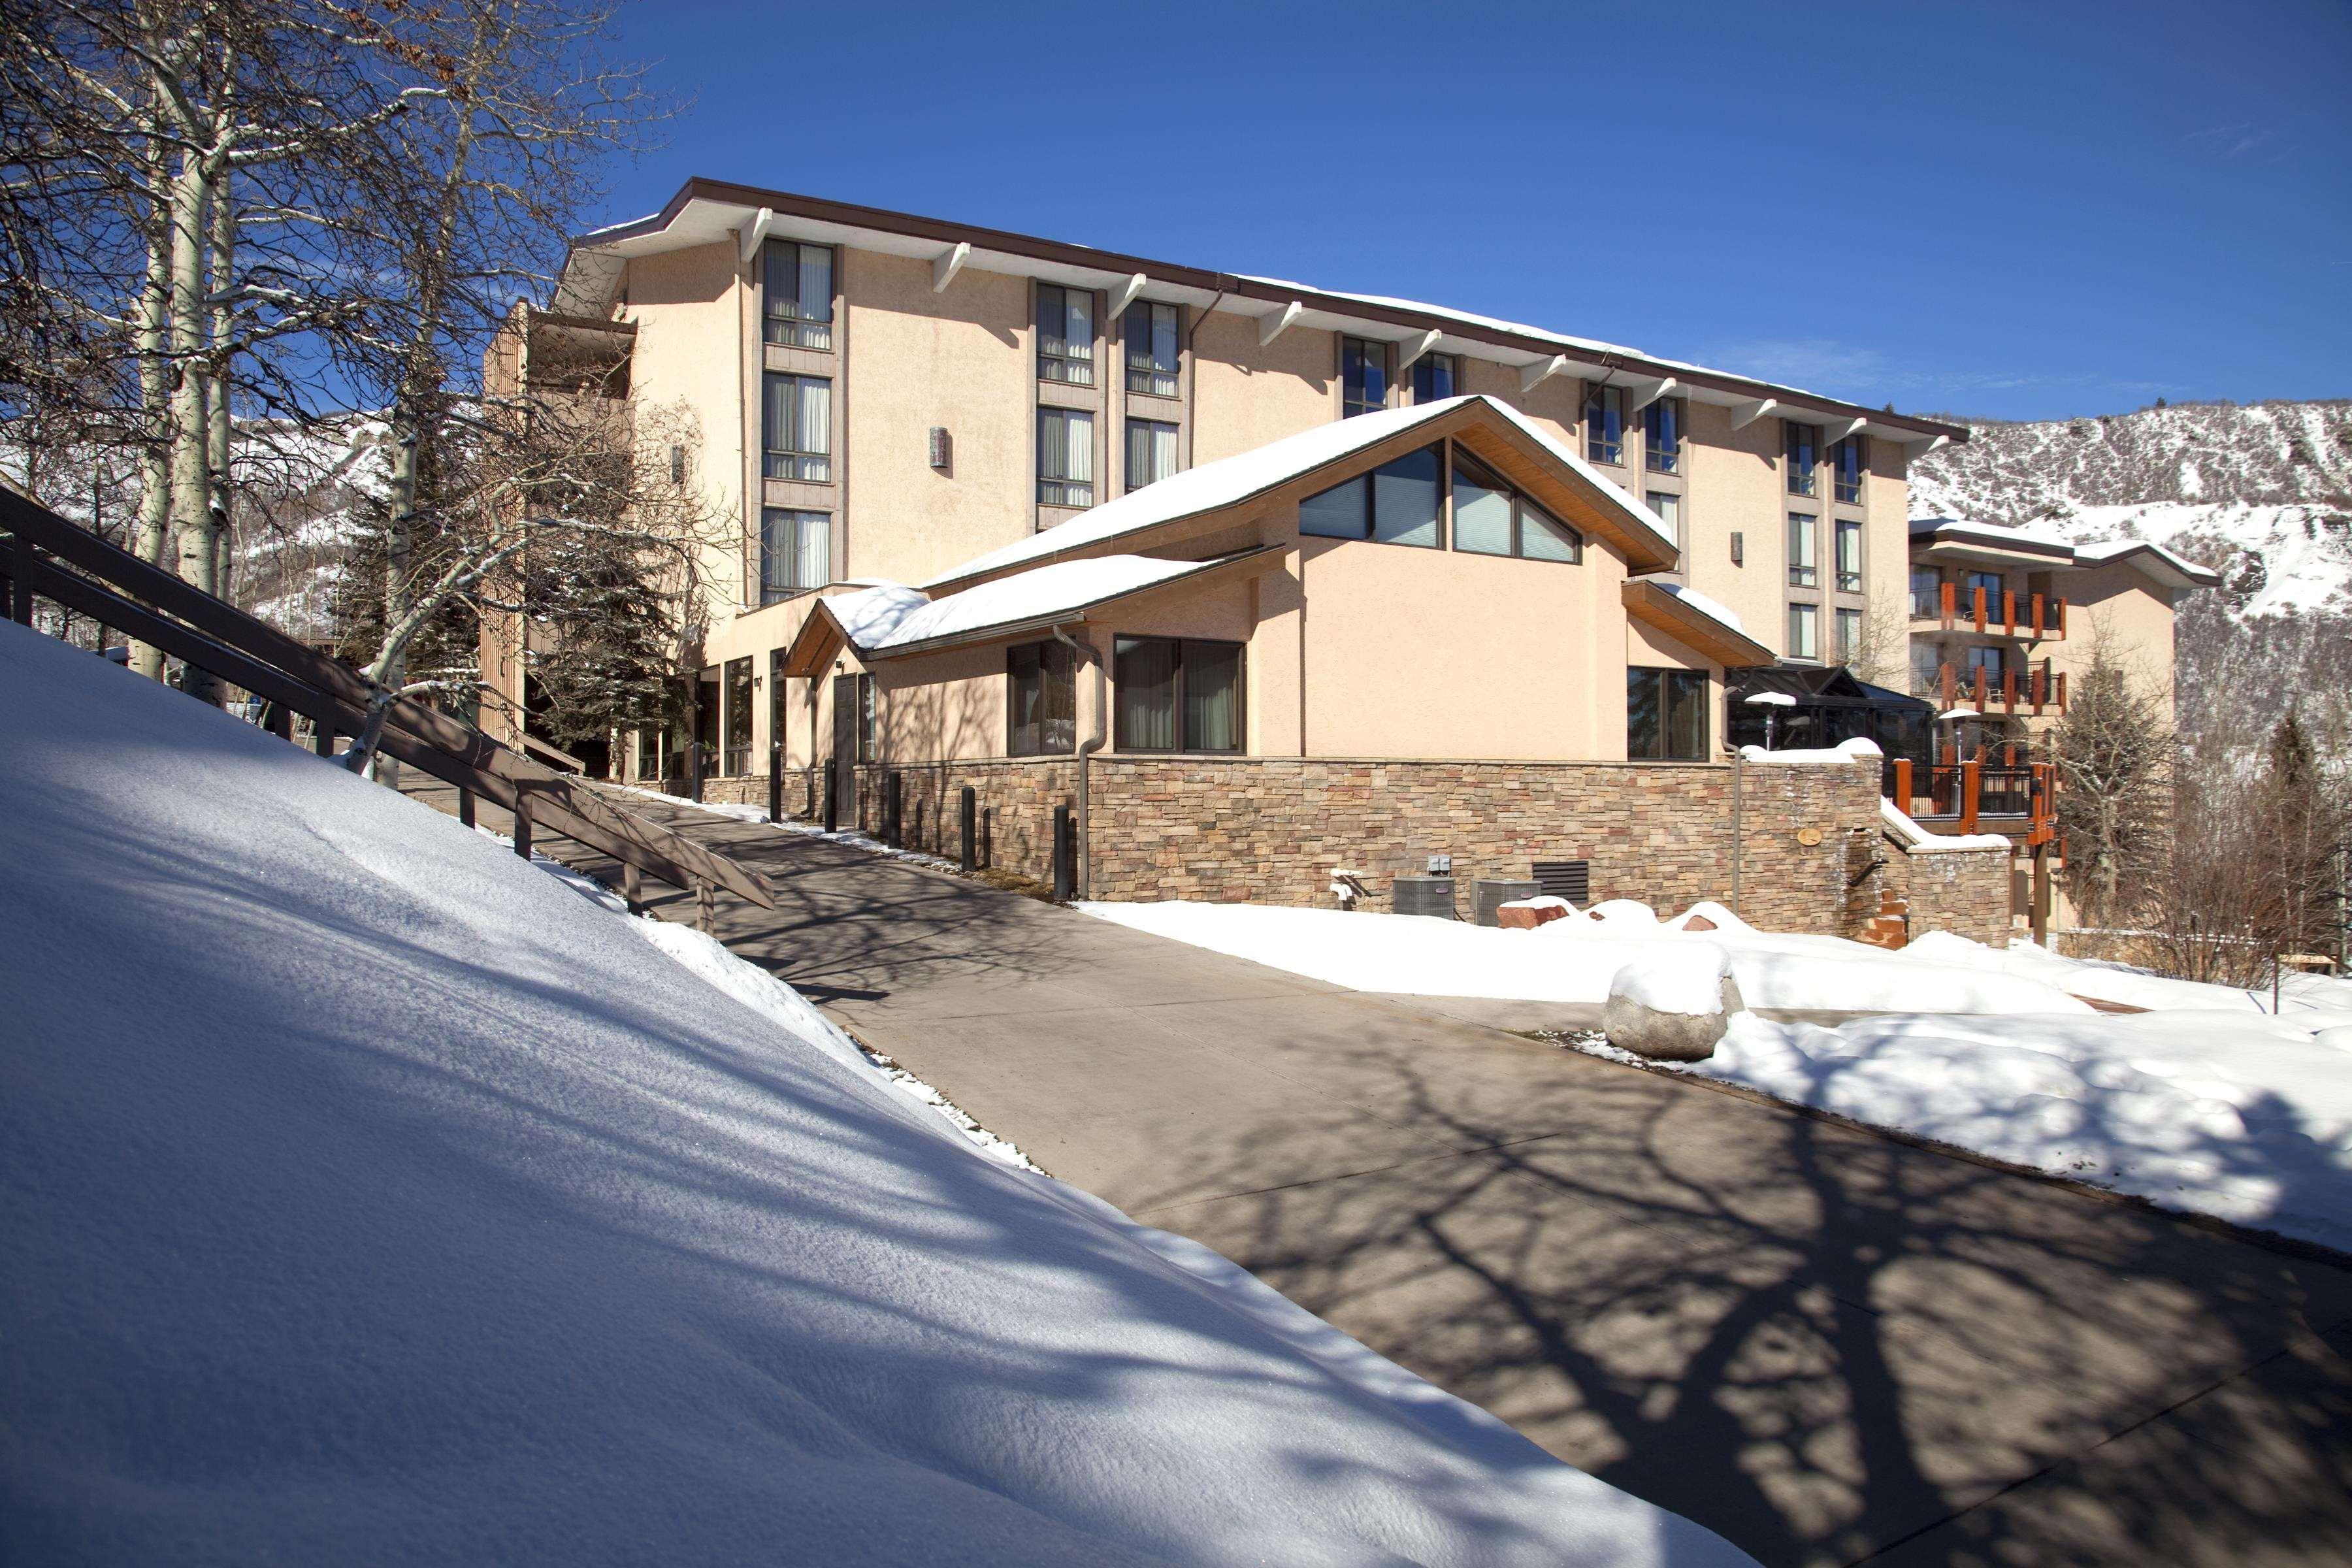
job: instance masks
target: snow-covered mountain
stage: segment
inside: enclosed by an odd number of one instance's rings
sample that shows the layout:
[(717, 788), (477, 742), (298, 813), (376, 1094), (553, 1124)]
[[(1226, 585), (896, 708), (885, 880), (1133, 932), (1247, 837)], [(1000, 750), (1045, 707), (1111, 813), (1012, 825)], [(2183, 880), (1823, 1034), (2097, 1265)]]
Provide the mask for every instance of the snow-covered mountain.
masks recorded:
[(2267, 721), (2289, 706), (2324, 721), (2344, 719), (2352, 685), (2352, 401), (2158, 406), (2126, 415), (2032, 423), (1969, 422), (1970, 440), (1924, 458), (1911, 471), (1912, 514), (2046, 525), (2084, 542), (2131, 537), (2165, 544), (2224, 574), (2221, 591), (2189, 595), (2181, 607), (2179, 679), (2184, 727), (2201, 730), (2227, 713)]

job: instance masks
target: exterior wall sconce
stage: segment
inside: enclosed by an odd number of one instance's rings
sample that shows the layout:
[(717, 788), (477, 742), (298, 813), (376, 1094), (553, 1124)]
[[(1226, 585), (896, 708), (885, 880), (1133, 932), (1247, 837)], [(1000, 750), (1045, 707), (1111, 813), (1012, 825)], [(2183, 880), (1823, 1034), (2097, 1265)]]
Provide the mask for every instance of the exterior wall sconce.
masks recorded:
[(1744, 565), (1744, 531), (1735, 531), (1730, 533), (1730, 561), (1736, 566)]
[(929, 429), (928, 450), (929, 466), (933, 469), (944, 473), (951, 471), (952, 457), (952, 442), (949, 428), (942, 426), (933, 426)]

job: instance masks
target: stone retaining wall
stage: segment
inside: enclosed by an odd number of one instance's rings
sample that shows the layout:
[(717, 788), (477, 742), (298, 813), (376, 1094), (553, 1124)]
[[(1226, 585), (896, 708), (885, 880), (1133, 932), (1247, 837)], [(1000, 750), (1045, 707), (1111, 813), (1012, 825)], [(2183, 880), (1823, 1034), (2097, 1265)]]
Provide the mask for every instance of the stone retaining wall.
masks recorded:
[(1930, 931), (1948, 931), (1997, 947), (2006, 946), (2014, 927), (2011, 912), (2012, 882), (2011, 854), (2006, 847), (1911, 852), (1889, 838), (1884, 852), (1888, 864), (1884, 872), (1886, 886), (1908, 903), (1910, 933), (1914, 938)]

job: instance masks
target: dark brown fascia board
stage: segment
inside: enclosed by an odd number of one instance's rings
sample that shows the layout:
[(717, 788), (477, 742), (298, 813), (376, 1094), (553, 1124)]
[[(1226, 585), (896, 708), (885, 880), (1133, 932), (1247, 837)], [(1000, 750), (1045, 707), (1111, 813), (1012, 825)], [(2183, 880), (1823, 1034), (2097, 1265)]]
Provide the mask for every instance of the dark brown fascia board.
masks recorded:
[[(2076, 571), (2094, 571), (2111, 564), (2126, 564), (2150, 576), (2157, 576), (2160, 574), (2183, 578), (2185, 586), (2201, 588), (2216, 587), (2223, 581), (2220, 572), (2186, 562), (2184, 558), (2177, 560), (2149, 542), (2136, 542), (2130, 548), (2094, 562), (2075, 561), (2074, 566)], [(2153, 558), (2148, 563), (2142, 563), (2137, 558), (2145, 556)]]
[(1654, 628), (1731, 668), (1757, 668), (1776, 662), (1771, 649), (1676, 598), (1654, 582), (1629, 577), (1621, 589), (1621, 601), (1627, 610)]
[(589, 317), (533, 308), (529, 310), (528, 320), (534, 324), (543, 323), (561, 328), (635, 336), (638, 331), (636, 322)]
[(1099, 270), (1140, 273), (1172, 283), (1279, 304), (1298, 299), (1320, 310), (1418, 331), (1439, 330), (1447, 335), (1544, 355), (1562, 355), (1574, 363), (1594, 368), (1654, 371), (1682, 383), (1755, 399), (1801, 396), (1805, 406), (1905, 427), (1925, 437), (1944, 437), (1956, 444), (1969, 440), (1967, 427), (1876, 410), (1725, 373), (1706, 372), (1517, 334), (1451, 317), (1297, 288), (976, 226), (695, 176), (688, 179), (656, 216), (574, 238), (570, 249), (655, 234), (669, 226), (689, 202), (698, 199), (751, 206), (849, 226), (866, 227)]
[(1980, 525), (1957, 521), (1910, 535), (1912, 544), (1930, 548), (1946, 543), (1964, 548), (1975, 545), (2012, 553), (2047, 557), (2061, 564), (2071, 564), (2075, 557), (2073, 545), (2019, 536), (2013, 531), (1989, 525)]

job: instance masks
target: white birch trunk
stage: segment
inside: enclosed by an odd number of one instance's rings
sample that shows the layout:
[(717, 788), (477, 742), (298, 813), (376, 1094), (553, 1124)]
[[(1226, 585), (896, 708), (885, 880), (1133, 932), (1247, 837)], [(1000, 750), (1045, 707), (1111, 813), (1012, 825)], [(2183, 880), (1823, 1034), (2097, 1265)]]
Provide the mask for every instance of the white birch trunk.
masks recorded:
[[(167, 445), (161, 437), (169, 421), (170, 385), (165, 362), (170, 279), (169, 205), (158, 198), (149, 215), (146, 278), (141, 299), (137, 344), (142, 426), (146, 437), (139, 456), (141, 484), (138, 519), (132, 543), (133, 552), (149, 564), (163, 565), (170, 540), (171, 501)], [(135, 639), (131, 645), (131, 665), (140, 675), (161, 680), (165, 658), (161, 649)], [(162, 191), (167, 168), (161, 140), (151, 137), (145, 160), (150, 190)]]

